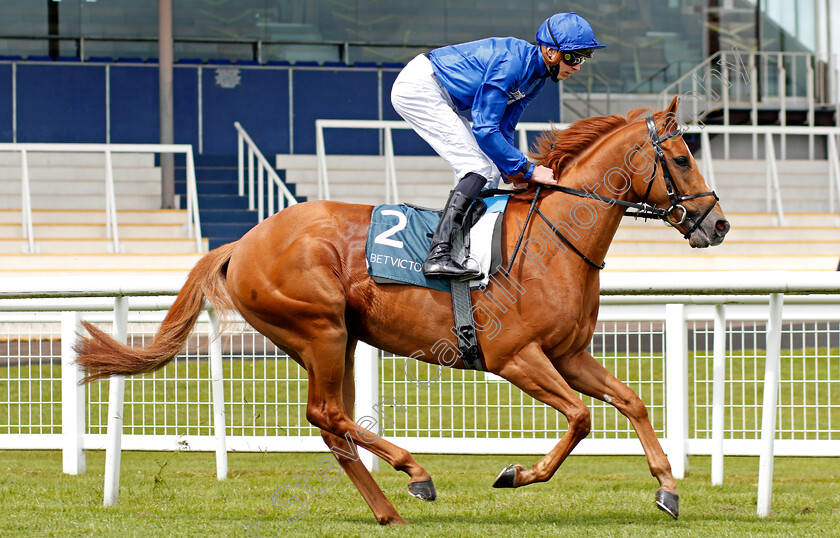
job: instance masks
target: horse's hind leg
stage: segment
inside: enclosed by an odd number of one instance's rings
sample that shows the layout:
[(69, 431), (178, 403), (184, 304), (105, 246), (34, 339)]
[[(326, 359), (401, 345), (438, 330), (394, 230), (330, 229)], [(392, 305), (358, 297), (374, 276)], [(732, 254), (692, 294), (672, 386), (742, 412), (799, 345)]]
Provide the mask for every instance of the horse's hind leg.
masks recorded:
[(645, 405), (635, 392), (615, 377), (586, 351), (565, 359), (557, 365), (558, 370), (575, 390), (611, 404), (630, 420), (643, 447), (651, 473), (661, 484), (656, 496), (656, 503), (658, 507), (676, 519), (679, 513), (677, 489), (668, 460), (661, 447), (649, 419)]
[[(352, 452), (348, 441), (322, 429), (322, 438), (335, 456), (341, 466), (369, 506), (377, 520), (381, 524), (402, 524), (406, 523), (383, 493), (369, 472), (358, 457), (353, 458), (346, 455)], [(353, 367), (355, 342), (350, 342), (347, 347), (345, 362), (345, 371), (342, 388), (344, 409), (348, 415), (353, 412), (355, 399), (355, 387), (353, 375)]]
[(348, 446), (345, 455), (351, 459), (358, 459), (358, 444), (362, 446), (385, 461), (395, 469), (406, 473), (410, 477), (409, 492), (414, 496), (424, 500), (435, 500), (436, 494), (430, 476), (417, 462), (409, 452), (379, 437), (375, 433), (360, 428), (349, 417), (343, 404), (342, 387), (345, 376), (345, 351), (346, 333), (340, 338), (334, 334), (322, 334), (310, 340), (307, 349), (298, 350), (309, 375), (309, 390), (307, 406), (307, 419), (315, 426), (345, 440)]

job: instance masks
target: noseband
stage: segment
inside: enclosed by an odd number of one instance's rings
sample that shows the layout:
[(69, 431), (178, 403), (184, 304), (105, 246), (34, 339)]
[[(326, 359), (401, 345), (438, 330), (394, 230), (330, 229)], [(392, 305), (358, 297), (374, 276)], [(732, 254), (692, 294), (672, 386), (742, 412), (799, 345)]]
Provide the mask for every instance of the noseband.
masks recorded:
[[(648, 181), (648, 186), (641, 203), (630, 202), (560, 185), (548, 185), (538, 184), (526, 219), (506, 270), (510, 272), (528, 225), (534, 212), (538, 214), (555, 234), (589, 265), (599, 270), (604, 268), (604, 263), (599, 264), (591, 260), (563, 235), (536, 206), (540, 194), (543, 188), (554, 190), (581, 197), (595, 199), (612, 204), (616, 204), (636, 210), (632, 212), (625, 212), (624, 216), (659, 219), (674, 227), (683, 223), (687, 217), (687, 212), (682, 202), (706, 196), (712, 196), (715, 200), (684, 235), (685, 240), (696, 230), (710, 213), (719, 199), (714, 190), (690, 195), (682, 195), (674, 182), (661, 145), (665, 141), (683, 135), (679, 128), (660, 137), (657, 132), (653, 116), (649, 116), (645, 118), (649, 135), (655, 152), (654, 169)], [(647, 203), (660, 163), (670, 205), (666, 210)], [(682, 212), (679, 220), (672, 220), (671, 213), (678, 209)]]

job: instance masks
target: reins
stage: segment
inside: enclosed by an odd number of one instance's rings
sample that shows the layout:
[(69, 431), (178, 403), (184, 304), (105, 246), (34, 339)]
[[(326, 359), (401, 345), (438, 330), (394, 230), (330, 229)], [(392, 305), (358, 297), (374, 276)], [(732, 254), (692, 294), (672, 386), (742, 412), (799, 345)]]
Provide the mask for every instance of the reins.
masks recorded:
[[(716, 202), (720, 199), (714, 191), (705, 192), (684, 196), (678, 190), (666, 161), (661, 143), (682, 134), (679, 128), (659, 138), (653, 116), (647, 116), (646, 123), (655, 152), (654, 169), (649, 180), (647, 189), (641, 202), (630, 202), (560, 185), (537, 185), (525, 222), (514, 247), (513, 253), (505, 272), (510, 272), (532, 216), (535, 211), (556, 235), (584, 261), (593, 268), (601, 270), (605, 267), (605, 263), (598, 264), (590, 259), (567, 238), (537, 207), (539, 196), (543, 189), (549, 189), (584, 198), (589, 198), (634, 209), (634, 212), (624, 212), (625, 217), (659, 219), (674, 227), (683, 223), (686, 219), (688, 214), (682, 202), (706, 196), (713, 196)], [(655, 178), (661, 165), (670, 205), (666, 210), (647, 203)], [(713, 209), (715, 204), (714, 202), (683, 236), (687, 239), (697, 229)], [(671, 213), (677, 209), (681, 210), (680, 220), (671, 220)]]

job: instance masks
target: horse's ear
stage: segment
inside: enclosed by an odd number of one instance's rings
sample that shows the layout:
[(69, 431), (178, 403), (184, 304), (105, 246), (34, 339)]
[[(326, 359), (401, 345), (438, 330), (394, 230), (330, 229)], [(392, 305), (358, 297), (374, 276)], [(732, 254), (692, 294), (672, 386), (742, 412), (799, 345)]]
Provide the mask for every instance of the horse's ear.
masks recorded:
[(679, 95), (675, 95), (672, 100), (665, 112), (671, 114), (676, 117), (676, 113), (680, 99)]

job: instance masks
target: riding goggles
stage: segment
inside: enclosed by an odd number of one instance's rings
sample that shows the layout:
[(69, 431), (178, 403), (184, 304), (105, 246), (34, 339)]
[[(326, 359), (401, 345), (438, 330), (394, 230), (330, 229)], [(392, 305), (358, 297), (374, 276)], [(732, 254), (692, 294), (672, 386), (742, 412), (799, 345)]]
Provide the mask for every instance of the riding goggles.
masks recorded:
[(574, 66), (582, 64), (586, 61), (586, 56), (572, 51), (561, 51), (561, 58), (564, 63), (569, 66)]

